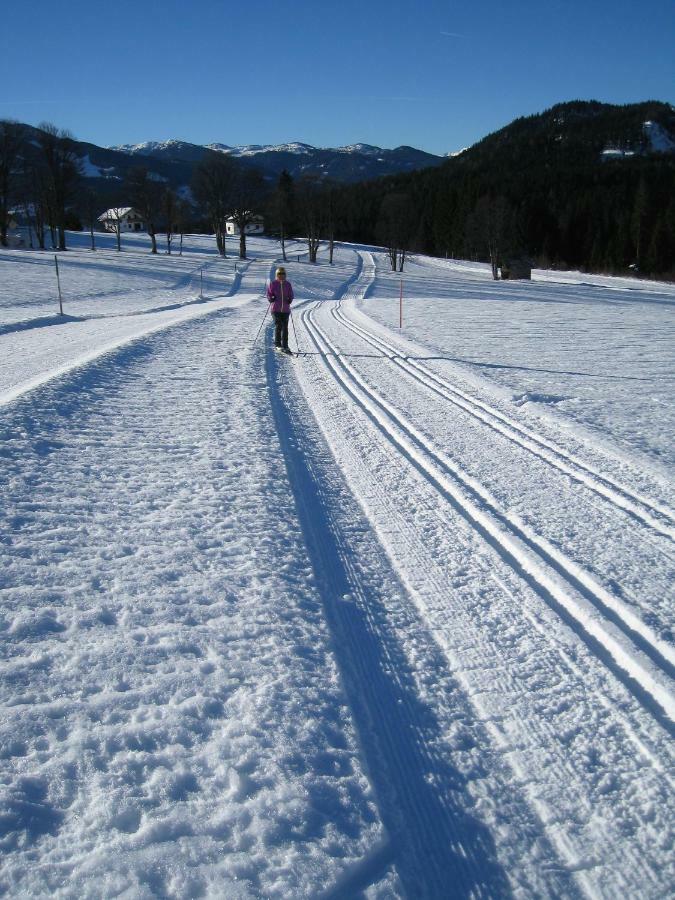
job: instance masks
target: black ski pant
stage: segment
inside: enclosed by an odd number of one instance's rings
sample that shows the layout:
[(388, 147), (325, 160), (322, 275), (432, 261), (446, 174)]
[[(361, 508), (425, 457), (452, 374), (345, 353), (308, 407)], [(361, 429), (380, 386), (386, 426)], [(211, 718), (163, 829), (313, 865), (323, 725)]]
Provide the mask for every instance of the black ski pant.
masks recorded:
[(274, 312), (275, 330), (275, 346), (288, 349), (288, 330), (289, 312)]

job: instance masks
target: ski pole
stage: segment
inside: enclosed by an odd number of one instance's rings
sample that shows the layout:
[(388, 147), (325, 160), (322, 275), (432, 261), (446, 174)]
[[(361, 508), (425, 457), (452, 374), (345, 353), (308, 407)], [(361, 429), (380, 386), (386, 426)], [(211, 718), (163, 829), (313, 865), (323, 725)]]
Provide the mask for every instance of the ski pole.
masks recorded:
[[(284, 313), (284, 280), (280, 280), (279, 283), (280, 283), (281, 305), (281, 312)], [(285, 335), (286, 339), (286, 345), (288, 340), (288, 335), (287, 322), (286, 325)], [(289, 306), (289, 316), (290, 314), (290, 304)]]
[(262, 321), (260, 326), (256, 334), (254, 341), (252, 345), (252, 349), (255, 347), (258, 337), (265, 323), (268, 314), (270, 309), (270, 305), (268, 303), (268, 307)]
[(293, 328), (297, 351), (299, 355), (301, 353), (298, 340), (297, 333), (291, 309), (289, 309), (289, 314), (290, 318)]
[[(268, 299), (268, 306), (260, 326), (256, 334), (254, 341), (252, 345), (252, 349), (255, 347), (258, 337), (265, 323), (268, 314), (271, 308), (271, 305)], [(267, 282), (266, 285), (267, 288)]]

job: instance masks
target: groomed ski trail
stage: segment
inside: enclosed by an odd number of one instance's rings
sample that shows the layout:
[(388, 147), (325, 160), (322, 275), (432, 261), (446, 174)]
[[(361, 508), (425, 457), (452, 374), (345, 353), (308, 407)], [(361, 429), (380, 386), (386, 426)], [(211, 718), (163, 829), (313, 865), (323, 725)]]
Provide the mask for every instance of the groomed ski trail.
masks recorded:
[(598, 465), (598, 457), (503, 409), (411, 355), (410, 346), (359, 312), (358, 303), (374, 289), (375, 260), (369, 252), (341, 249), (335, 268), (298, 267), (294, 280), (300, 357), (292, 362), (270, 352), (267, 327), (254, 353), (240, 335), (253, 335), (265, 311), (261, 285), (271, 273), (272, 258), (253, 262), (227, 299), (197, 309), (157, 311), (151, 329), (45, 372), (0, 406), (8, 453), (5, 515), (14, 535), (0, 585), (9, 601), (1, 619), (10, 652), (3, 671), (10, 715), (0, 739), (0, 759), (9, 773), (0, 796), (7, 855), (0, 881), (26, 893), (145, 893), (149, 895), (308, 896), (342, 900), (361, 894), (374, 897), (630, 896), (661, 899), (673, 881), (667, 847), (672, 835), (671, 666), (665, 607), (646, 617), (635, 581), (622, 595), (574, 556), (576, 535), (558, 545), (531, 512), (461, 459), (433, 413), (448, 406), (506, 457), (527, 458), (564, 488), (573, 483), (593, 517), (606, 517), (618, 534), (633, 527), (656, 552), (671, 553), (672, 509)]
[[(237, 273), (227, 271), (228, 283), (224, 291), (221, 283), (218, 295), (200, 298), (198, 293), (193, 297), (171, 303), (159, 308), (116, 315), (91, 315), (81, 318), (68, 316), (8, 325), (4, 332), (0, 328), (0, 335), (18, 345), (14, 357), (20, 352), (22, 340), (27, 340), (38, 329), (49, 333), (49, 340), (45, 341), (42, 358), (36, 356), (31, 347), (27, 346), (25, 359), (18, 372), (9, 374), (2, 371), (12, 358), (8, 355), (4, 363), (0, 362), (0, 375), (7, 386), (0, 393), (0, 407), (8, 404), (25, 394), (71, 372), (96, 362), (101, 356), (112, 353), (144, 337), (221, 310), (235, 308), (263, 296), (265, 280), (270, 277), (277, 257), (271, 255), (265, 259), (239, 261)], [(219, 260), (208, 262), (202, 266), (206, 271), (219, 265)], [(63, 361), (55, 366), (53, 359), (60, 356)], [(198, 292), (192, 277), (189, 284)]]
[[(627, 797), (639, 780), (645, 796), (661, 796), (666, 809), (671, 798), (669, 733), (673, 732), (672, 649), (640, 617), (521, 521), (500, 510), (478, 482), (460, 470), (372, 386), (374, 368), (358, 374), (369, 358), (359, 347), (345, 348), (347, 329), (392, 365), (407, 354), (364, 326), (365, 315), (359, 314), (358, 327), (342, 313), (347, 303), (351, 312), (372, 286), (374, 265), (366, 253), (358, 278), (332, 302), (317, 303), (301, 312), (303, 331), (314, 347), (298, 377), (331, 449), (399, 574), (487, 728), (496, 747), (500, 746), (566, 867), (576, 871), (582, 891), (613, 893), (608, 884), (651, 884), (646, 896), (658, 896), (661, 873), (649, 864), (649, 827), (643, 828), (642, 851), (611, 846), (630, 812), (623, 802), (616, 806), (593, 785), (598, 776), (584, 771), (571, 771), (566, 761), (568, 725), (556, 720), (568, 718), (574, 702), (579, 704), (576, 743), (592, 747), (604, 761), (599, 765)], [(573, 454), (516, 422), (504, 436), (566, 477), (573, 476), (611, 508), (657, 532), (655, 540), (664, 542), (669, 509), (604, 476)], [(470, 528), (459, 543), (474, 544), (482, 583), (486, 576), (498, 587), (495, 620), (486, 630), (485, 609), (458, 608), (452, 585), (468, 584), (467, 566), (438, 533), (438, 518), (446, 524), (442, 534), (458, 528), (457, 513)], [(537, 646), (549, 686), (531, 698), (523, 694), (533, 644)], [(563, 786), (608, 823), (605, 833), (582, 827), (574, 802), (557, 794)], [(468, 412), (494, 430), (499, 414), (484, 421), (491, 405), (475, 401)], [(527, 775), (533, 761), (542, 754), (548, 758), (546, 774)], [(550, 701), (556, 685), (566, 685), (567, 700)], [(485, 697), (501, 696), (502, 711), (498, 714)], [(622, 736), (621, 748), (608, 736), (618, 729)], [(472, 664), (463, 662), (469, 646)], [(579, 638), (586, 641), (586, 651), (580, 652)], [(325, 325), (335, 323), (329, 338)], [(494, 552), (502, 562), (495, 567)]]
[[(517, 887), (533, 895), (572, 896), (575, 892), (571, 876), (554, 863), (555, 856), (545, 836), (537, 833), (536, 820), (522, 794), (512, 785), (510, 769), (490, 745), (489, 737), (448, 668), (427, 623), (407, 602), (407, 591), (384, 558), (369, 522), (348, 488), (314, 422), (312, 413), (280, 360), (268, 356), (267, 369), (272, 407), (302, 528), (333, 639), (333, 646), (358, 732), (359, 742), (387, 833), (386, 843), (376, 857), (378, 865), (357, 882), (361, 889), (380, 876), (387, 865), (393, 865), (406, 897), (443, 898), (450, 888), (454, 897), (506, 897)], [(501, 814), (509, 823), (509, 850), (497, 852), (492, 834), (481, 818), (481, 796), (500, 796)], [(341, 881), (320, 896), (346, 899), (358, 885)], [(479, 797), (468, 792), (466, 785), (478, 786)], [(538, 871), (536, 858), (548, 859)], [(515, 860), (522, 868), (514, 872)]]
[(0, 523), (3, 536), (0, 587), (3, 638), (0, 743), (0, 891), (29, 896), (197, 896), (316, 896), (326, 887), (365, 879), (397, 891), (386, 838), (362, 764), (291, 492), (283, 473), (283, 451), (275, 436), (262, 353), (251, 352), (250, 342), (266, 306), (261, 302), (220, 310), (148, 334), (23, 394), (0, 409), (4, 478), (0, 486)]

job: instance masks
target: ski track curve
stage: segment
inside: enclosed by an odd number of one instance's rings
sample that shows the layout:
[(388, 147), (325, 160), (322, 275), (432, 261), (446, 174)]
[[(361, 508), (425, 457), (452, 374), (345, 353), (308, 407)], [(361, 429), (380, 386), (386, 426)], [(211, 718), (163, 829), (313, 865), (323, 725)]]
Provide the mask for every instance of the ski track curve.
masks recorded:
[[(487, 492), (422, 435), (420, 431), (365, 382), (315, 323), (310, 310), (304, 317), (304, 322), (340, 383), (408, 460), (421, 469), (498, 551), (531, 580), (538, 584), (542, 595), (570, 617), (603, 655), (612, 659), (618, 668), (635, 682), (642, 698), (651, 698), (671, 722), (675, 723), (675, 698), (669, 684), (672, 671), (672, 651), (636, 618), (626, 622), (626, 613), (615, 599), (555, 549), (503, 513)], [(633, 632), (633, 647), (616, 631), (616, 625), (624, 627), (625, 633)], [(598, 607), (615, 614), (612, 618), (598, 616)], [(568, 583), (568, 589), (560, 581), (560, 575)]]
[[(159, 332), (214, 313), (230, 306), (233, 298), (239, 299), (237, 295), (256, 297), (264, 295), (259, 284), (272, 275), (277, 256), (264, 259), (247, 261), (236, 274), (228, 290), (222, 297), (205, 300), (200, 299), (167, 305), (162, 308), (132, 312), (126, 315), (114, 316), (89, 316), (85, 318), (68, 318), (67, 322), (86, 324), (104, 320), (112, 323), (124, 320), (139, 320), (148, 315), (149, 321), (134, 327), (127, 333), (112, 339), (104, 339), (92, 349), (79, 353), (63, 364), (40, 373), (0, 392), (0, 407), (7, 405), (26, 394), (74, 371), (96, 363), (102, 356), (113, 354), (125, 346)], [(61, 323), (61, 318), (50, 318), (44, 327), (53, 327)], [(11, 332), (31, 330), (26, 326), (22, 329), (17, 327)], [(167, 317), (165, 313), (174, 313)]]
[[(635, 850), (619, 858), (601, 850), (604, 831), (620, 839), (630, 817), (611, 823), (613, 787), (600, 782), (575, 813), (574, 800), (555, 795), (555, 782), (583, 790), (584, 778), (562, 754), (549, 749), (569, 726), (565, 681), (551, 689), (553, 709), (549, 721), (526, 691), (530, 683), (535, 694), (541, 679), (516, 645), (526, 639), (508, 605), (489, 613), (501, 621), (506, 645), (513, 645), (518, 671), (494, 671), (487, 636), (478, 632), (469, 612), (447, 606), (448, 576), (441, 553), (434, 557), (434, 529), (416, 535), (395, 503), (396, 475), (388, 472), (386, 484), (361, 480), (363, 494), (354, 495), (352, 479), (368, 470), (365, 434), (360, 451), (330, 439), (315, 417), (322, 401), (357, 434), (368, 426), (384, 448), (407, 472), (420, 494), (410, 498), (407, 515), (451, 527), (462, 519), (452, 552), (467, 538), (478, 553), (465, 555), (466, 568), (450, 573), (452, 584), (463, 584), (471, 571), (484, 585), (494, 581), (515, 609), (519, 580), (546, 606), (526, 605), (522, 615), (551, 669), (584, 684), (588, 660), (606, 667), (610, 677), (592, 675), (600, 686), (587, 728), (606, 742), (604, 762), (616, 762), (616, 779), (625, 792), (632, 776), (655, 811), (649, 826), (663, 843), (665, 734), (675, 715), (668, 679), (673, 663), (672, 648), (556, 548), (505, 513), (482, 485), (465, 473), (361, 376), (315, 319), (323, 301), (295, 305), (316, 354), (304, 353), (311, 374), (285, 379), (284, 367), (295, 364), (268, 353), (263, 364), (271, 413), (297, 513), (367, 771), (386, 833), (382, 842), (318, 896), (344, 900), (395, 874), (406, 894), (423, 898), (457, 897), (614, 895), (643, 887), (645, 897), (662, 897), (669, 873), (654, 873), (643, 828)], [(461, 390), (346, 314), (343, 304), (366, 296), (374, 283), (375, 265), (372, 254), (356, 250), (355, 268), (333, 292), (332, 320), (384, 355), (417, 385), (459, 406), (486, 426), (595, 492), (599, 498), (672, 540), (672, 512), (602, 474), (577, 457)], [(216, 301), (182, 319), (159, 323), (25, 386), (14, 396), (0, 397), (1, 407), (37, 388), (92, 365), (103, 367), (124, 347), (179, 325), (189, 328), (226, 309)], [(260, 296), (251, 286), (272, 274), (276, 259), (252, 262), (230, 289), (230, 294)], [(511, 696), (517, 713), (536, 712), (529, 736), (501, 706)], [(626, 760), (616, 739), (617, 730), (636, 748), (636, 760)], [(551, 610), (571, 627), (573, 635), (552, 628)], [(601, 823), (591, 836), (583, 819), (594, 811)], [(610, 683), (613, 677), (639, 701), (635, 705)], [(389, 509), (384, 528), (371, 511)], [(406, 569), (399, 564), (402, 547), (411, 559)], [(499, 557), (499, 571), (486, 561), (491, 552)], [(327, 377), (336, 391), (322, 399)], [(647, 725), (640, 716), (646, 708), (655, 718)], [(580, 637), (587, 655), (577, 651)]]
[[(504, 515), (494, 520), (479, 489), (469, 516), (467, 497), (475, 485), (465, 484), (459, 493), (449, 482), (449, 474), (438, 448), (425, 446), (418, 432), (396, 416), (396, 411), (361, 378), (348, 361), (349, 352), (339, 350), (316, 321), (316, 315), (326, 304), (317, 303), (302, 312), (301, 320), (315, 349), (312, 357), (338, 388), (335, 404), (344, 408), (338, 419), (350, 421), (349, 408), (360, 411), (387, 442), (397, 444), (396, 453), (436, 489), (443, 486), (444, 503), (451, 495), (454, 509), (462, 514), (469, 525), (548, 606), (585, 642), (590, 660), (606, 669), (611, 681), (598, 670), (598, 677), (608, 685), (617, 678), (612, 688), (595, 697), (595, 712), (589, 712), (589, 722), (596, 714), (608, 723), (597, 732), (620, 727), (648, 768), (668, 791), (672, 787), (667, 772), (669, 754), (666, 734), (672, 731), (673, 700), (669, 682), (670, 648), (660, 643), (643, 623), (632, 619), (621, 606), (611, 610), (615, 598), (602, 596), (602, 591), (565, 560), (556, 560), (542, 542), (530, 542), (528, 534), (505, 536), (512, 526)], [(407, 555), (418, 553), (417, 575), (401, 575), (430, 625), (454, 665), (457, 652), (454, 640), (448, 646), (448, 620), (442, 599), (448, 588), (433, 575), (435, 564), (421, 547), (413, 551), (412, 543), (379, 525), (377, 533), (390, 554), (394, 543), (403, 541)], [(563, 641), (544, 624), (540, 611), (524, 613), (529, 625), (562, 661), (569, 675), (583, 685), (585, 676), (568, 639)], [(566, 862), (578, 857), (574, 839), (552, 824), (551, 811), (545, 800), (535, 796), (530, 800)], [(342, 301), (359, 299), (367, 293), (373, 281), (374, 263), (366, 253), (361, 273), (351, 286), (328, 306), (339, 315)], [(581, 882), (592, 895), (599, 890), (594, 872), (599, 866), (599, 860), (578, 866)], [(504, 747), (510, 742), (500, 730), (500, 719), (493, 712), (484, 719), (495, 743)], [(507, 748), (514, 770), (526, 787), (531, 782), (519, 759), (520, 753)], [(513, 588), (492, 572), (491, 576), (515, 604)], [(555, 743), (555, 732), (542, 723), (542, 733)], [(625, 690), (637, 700), (628, 711)], [(313, 391), (306, 374), (302, 374), (303, 389)], [(349, 468), (357, 469), (361, 462), (350, 455)], [(653, 715), (654, 728), (644, 719), (645, 710)], [(594, 479), (597, 473), (587, 469), (585, 477)], [(427, 603), (430, 590), (436, 599), (431, 606)], [(377, 502), (386, 507), (388, 499), (380, 497)], [(432, 494), (427, 502), (433, 508), (436, 504)], [(646, 878), (653, 880), (647, 864)], [(368, 495), (361, 481), (362, 497)]]
[(336, 302), (331, 313), (344, 325), (388, 358), (409, 376), (516, 443), (595, 491), (604, 498), (649, 525), (657, 531), (675, 541), (675, 512), (671, 507), (649, 498), (593, 467), (573, 453), (513, 419), (488, 403), (470, 395), (403, 351), (392, 342), (373, 330), (374, 323), (352, 303), (351, 312), (362, 321), (357, 322), (345, 313), (343, 300), (359, 301), (367, 298), (374, 285), (376, 274), (376, 267), (372, 253), (358, 252), (364, 259), (361, 276), (353, 289), (332, 298)]
[[(404, 356), (393, 343), (347, 318), (342, 311), (342, 295), (331, 308), (331, 315), (341, 324), (363, 339), (411, 376), (414, 382), (430, 388), (512, 441), (519, 447), (533, 453), (556, 469), (580, 481), (615, 507), (625, 511), (672, 539), (673, 527), (653, 517), (654, 512), (669, 522), (674, 521), (672, 511), (640, 496), (604, 476), (564, 449), (538, 435), (481, 401), (466, 394), (428, 368)], [(624, 602), (602, 586), (595, 578), (553, 546), (507, 512), (499, 510), (496, 501), (473, 479), (465, 475), (414, 428), (408, 422), (404, 428), (453, 474), (463, 480), (493, 512), (510, 524), (530, 548), (534, 549), (561, 574), (567, 577), (582, 594), (608, 614), (612, 622), (637, 640), (639, 650), (654, 658), (672, 679), (675, 663), (675, 650), (671, 644), (664, 641)], [(351, 295), (352, 300), (367, 296), (375, 277), (375, 267), (372, 254), (368, 254), (368, 261), (363, 270), (363, 278)], [(343, 358), (342, 363), (362, 389), (369, 390), (364, 380)], [(339, 355), (337, 348), (331, 344), (329, 353)], [(401, 425), (401, 416), (394, 411), (395, 418)], [(392, 406), (385, 403), (386, 410), (391, 414)]]
[[(627, 604), (607, 590), (592, 576), (545, 539), (537, 535), (509, 512), (499, 511), (497, 502), (476, 480), (464, 474), (440, 451), (423, 438), (415, 428), (408, 423), (405, 428), (415, 439), (420, 440), (424, 445), (449, 471), (465, 481), (487, 506), (501, 518), (507, 521), (529, 546), (538, 552), (561, 573), (566, 575), (592, 602), (599, 604), (615, 623), (635, 635), (643, 651), (649, 654), (655, 651), (671, 678), (675, 671), (675, 648), (661, 639)], [(344, 324), (346, 320), (338, 314), (339, 305), (332, 312), (336, 320)], [(518, 439), (515, 444), (527, 450), (532, 449)], [(552, 465), (567, 474), (566, 468), (553, 461)], [(368, 335), (365, 340), (375, 346), (380, 342), (372, 341)], [(395, 413), (395, 417), (401, 422), (401, 414)], [(361, 329), (354, 329), (354, 333), (361, 335)], [(355, 375), (362, 386), (364, 380)], [(616, 504), (620, 508), (624, 508), (622, 504)], [(330, 352), (336, 352), (334, 346)], [(446, 396), (445, 390), (440, 396)], [(480, 422), (485, 420), (479, 416)], [(545, 457), (546, 462), (552, 461)]]

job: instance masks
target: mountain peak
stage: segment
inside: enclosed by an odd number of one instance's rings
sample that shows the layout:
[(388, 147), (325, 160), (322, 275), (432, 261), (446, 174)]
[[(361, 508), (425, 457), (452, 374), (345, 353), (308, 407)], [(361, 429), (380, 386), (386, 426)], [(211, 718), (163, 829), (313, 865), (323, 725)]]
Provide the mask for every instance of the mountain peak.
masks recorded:
[(173, 139), (162, 141), (146, 141), (134, 144), (123, 144), (109, 149), (135, 156), (152, 159), (179, 164), (197, 164), (210, 152), (222, 153), (247, 165), (252, 165), (260, 169), (268, 180), (276, 180), (284, 169), (294, 177), (309, 175), (338, 182), (353, 182), (367, 180), (381, 176), (401, 173), (441, 164), (444, 158), (409, 146), (401, 146), (390, 150), (360, 142), (335, 148), (319, 148), (303, 142), (295, 141), (279, 144), (263, 144), (229, 145), (218, 141), (203, 145)]

